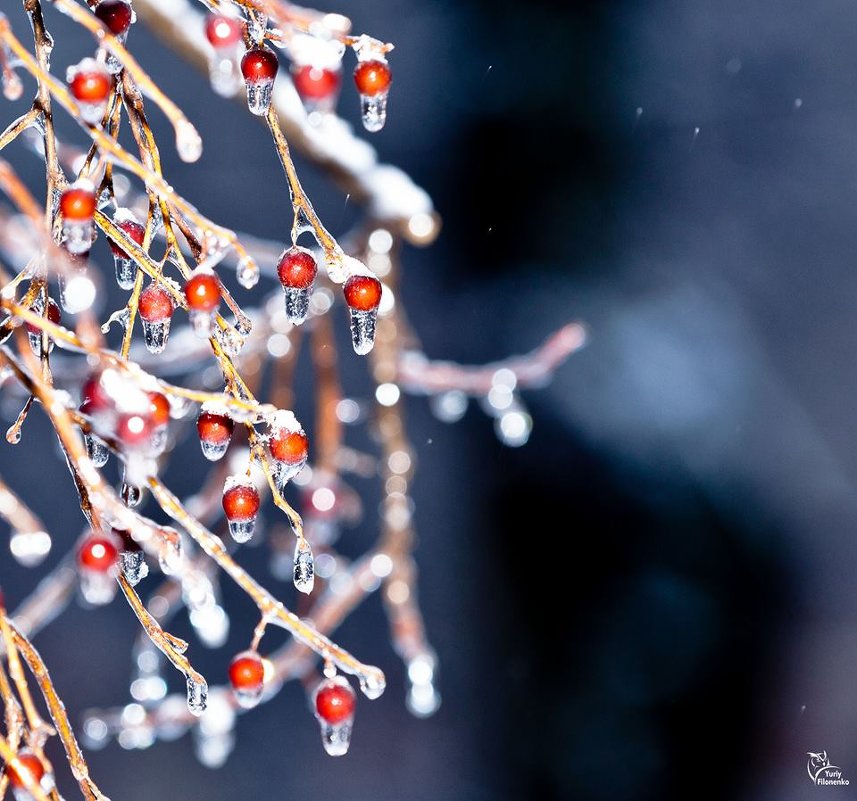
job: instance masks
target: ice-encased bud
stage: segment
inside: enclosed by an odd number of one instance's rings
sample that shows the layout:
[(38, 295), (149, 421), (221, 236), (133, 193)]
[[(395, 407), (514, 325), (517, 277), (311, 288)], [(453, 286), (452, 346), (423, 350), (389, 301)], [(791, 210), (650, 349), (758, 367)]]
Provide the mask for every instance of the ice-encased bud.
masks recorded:
[(134, 586), (147, 576), (149, 571), (148, 566), (145, 560), (145, 556), (142, 550), (125, 550), (120, 553), (119, 561), (120, 569), (130, 584)]
[(353, 726), (355, 705), (355, 693), (346, 679), (341, 676), (328, 676), (319, 683), (312, 697), (315, 715), (319, 723), (324, 749), (330, 756), (343, 756), (349, 749)]
[(366, 311), (350, 309), (350, 326), (352, 343), (355, 353), (359, 355), (366, 355), (373, 349), (375, 340), (377, 317), (377, 310)]
[(314, 585), (314, 560), (312, 550), (308, 541), (304, 538), (300, 538), (295, 547), (293, 578), (295, 587), (301, 592), (308, 594), (312, 592)]

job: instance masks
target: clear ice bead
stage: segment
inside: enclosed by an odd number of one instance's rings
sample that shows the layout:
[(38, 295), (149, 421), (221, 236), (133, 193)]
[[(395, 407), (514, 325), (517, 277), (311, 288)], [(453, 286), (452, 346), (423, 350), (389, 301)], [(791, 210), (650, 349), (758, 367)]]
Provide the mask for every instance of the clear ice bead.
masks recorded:
[(138, 486), (123, 482), (121, 489), (121, 497), (124, 504), (129, 508), (134, 508), (139, 505), (142, 499), (142, 489)]
[(165, 319), (157, 321), (142, 320), (145, 345), (148, 351), (153, 354), (158, 354), (164, 351), (169, 337), (171, 320), (169, 317)]
[(97, 126), (101, 124), (108, 104), (101, 102), (82, 102), (78, 101), (78, 106), (80, 113), (81, 119), (85, 122), (93, 126)]
[(321, 720), (320, 721), (321, 735), (324, 748), (328, 755), (335, 756), (342, 756), (346, 754), (349, 749), (353, 725), (353, 721), (349, 720), (333, 725)]
[(201, 439), (200, 442), (202, 452), (205, 458), (211, 461), (217, 461), (221, 459), (226, 452), (229, 446), (231, 440), (227, 440), (222, 442), (215, 442), (208, 440)]
[[(106, 57), (105, 66), (110, 73), (116, 75), (123, 69), (123, 64), (113, 53), (108, 50), (105, 50)], [(127, 39), (128, 31), (126, 30), (125, 32), (115, 35), (120, 44), (124, 45)]]
[(131, 586), (135, 586), (140, 581), (148, 575), (148, 566), (145, 560), (145, 554), (141, 551), (130, 551), (126, 550), (121, 552), (119, 562), (121, 570)]
[(367, 311), (350, 309), (350, 324), (352, 343), (355, 353), (359, 355), (366, 355), (373, 349), (375, 340), (377, 314), (377, 310)]
[[(41, 357), (42, 353), (42, 339), (41, 332), (35, 333), (37, 332), (28, 331), (28, 337), (30, 346), (36, 357)], [(52, 352), (54, 347), (54, 343), (52, 339), (48, 337), (48, 353)]]
[(254, 534), (256, 522), (255, 518), (248, 520), (241, 520), (229, 521), (228, 525), (230, 533), (234, 541), (241, 544), (248, 542)]
[(181, 160), (186, 163), (195, 163), (201, 157), (203, 149), (203, 143), (200, 135), (194, 126), (188, 121), (183, 119), (178, 122), (176, 126), (176, 150)]
[(282, 493), (290, 480), (300, 473), (306, 463), (304, 460), (295, 464), (289, 464), (277, 461), (273, 476), (278, 489)]
[(214, 313), (195, 310), (189, 311), (189, 316), (192, 328), (196, 336), (203, 339), (206, 339), (212, 336), (214, 317)]
[(235, 47), (231, 47), (216, 51), (209, 61), (209, 74), (212, 90), (217, 94), (223, 97), (230, 98), (235, 96), (241, 88), (242, 81), (235, 56)]
[(208, 686), (204, 679), (197, 681), (193, 676), (187, 675), (187, 705), (189, 710), (193, 715), (198, 716), (202, 715), (206, 708), (208, 695)]
[(301, 592), (308, 594), (312, 592), (314, 585), (314, 560), (312, 550), (309, 542), (302, 537), (297, 543), (294, 556), (294, 563), (293, 576), (294, 586)]
[(129, 290), (133, 289), (138, 268), (135, 262), (130, 258), (123, 256), (118, 256), (114, 254), (115, 271), (117, 283), (120, 288), (124, 290)]
[(246, 84), (248, 107), (252, 114), (259, 116), (265, 116), (268, 112), (271, 103), (274, 80), (263, 80), (261, 81), (247, 81)]
[(384, 127), (386, 120), (388, 93), (384, 92), (371, 96), (365, 95), (360, 95), (362, 121), (365, 129), (370, 132), (378, 132)]
[(100, 606), (108, 603), (114, 598), (118, 586), (112, 571), (105, 572), (81, 568), (79, 572), (81, 596), (86, 603), (93, 606)]
[(257, 263), (253, 260), (246, 257), (237, 262), (236, 274), (238, 282), (246, 289), (252, 289), (258, 282), (260, 278), (260, 269)]
[(91, 220), (78, 221), (65, 219), (63, 223), (63, 239), (65, 246), (69, 253), (76, 255), (80, 255), (89, 251), (92, 245), (94, 228)]
[(233, 693), (236, 700), (241, 707), (245, 709), (251, 709), (257, 706), (263, 694), (264, 685), (260, 685), (258, 688), (250, 689), (240, 688), (233, 688)]
[(378, 675), (374, 674), (361, 676), (359, 680), (360, 688), (364, 695), (369, 699), (374, 700), (380, 697), (386, 689), (386, 681), (383, 674)]
[(311, 291), (311, 288), (302, 288), (284, 287), (285, 303), (285, 310), (288, 320), (295, 325), (300, 325), (305, 321), (308, 314)]
[(109, 456), (109, 450), (106, 444), (98, 437), (92, 434), (85, 434), (85, 443), (87, 454), (95, 467), (99, 468), (104, 466), (108, 460)]

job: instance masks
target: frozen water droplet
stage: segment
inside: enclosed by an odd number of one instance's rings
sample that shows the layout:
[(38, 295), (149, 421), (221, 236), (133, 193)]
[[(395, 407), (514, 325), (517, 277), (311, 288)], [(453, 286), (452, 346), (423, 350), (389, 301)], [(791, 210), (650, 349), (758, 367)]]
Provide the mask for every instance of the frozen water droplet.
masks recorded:
[(85, 434), (85, 441), (87, 454), (95, 467), (99, 468), (104, 466), (108, 460), (109, 456), (109, 451), (107, 445), (98, 437), (92, 434)]
[(238, 543), (246, 543), (251, 539), (254, 533), (256, 521), (255, 518), (250, 520), (241, 520), (229, 521), (228, 525), (230, 533), (234, 541)]
[(372, 96), (364, 95), (360, 95), (362, 121), (365, 129), (370, 132), (379, 132), (384, 126), (386, 121), (388, 93), (384, 92)]
[(104, 572), (81, 568), (79, 574), (81, 595), (85, 603), (94, 606), (99, 606), (109, 603), (115, 595), (118, 586), (112, 571)]
[(126, 551), (120, 552), (120, 568), (128, 581), (133, 587), (148, 575), (148, 566), (146, 563), (143, 551)]
[(252, 323), (247, 317), (239, 316), (235, 323), (235, 328), (239, 335), (243, 337), (248, 337), (252, 330)]
[(321, 720), (320, 721), (321, 735), (324, 748), (328, 755), (335, 756), (344, 756), (348, 751), (352, 734), (353, 722), (349, 720), (333, 725)]
[(367, 674), (361, 676), (359, 681), (361, 690), (366, 697), (372, 700), (379, 698), (385, 690), (386, 686), (386, 681), (383, 674), (380, 671)]
[(147, 350), (151, 353), (158, 354), (164, 351), (167, 343), (170, 331), (171, 319), (167, 318), (159, 321), (142, 321), (143, 326), (144, 340)]
[(17, 530), (13, 530), (10, 537), (9, 546), (12, 555), (19, 564), (25, 567), (35, 567), (41, 563), (50, 551), (52, 543), (49, 535), (43, 531), (32, 531), (24, 532)]
[(278, 489), (282, 493), (290, 480), (300, 473), (306, 463), (305, 461), (294, 464), (288, 464), (284, 462), (275, 461), (274, 466), (274, 479)]
[[(105, 59), (105, 66), (110, 73), (116, 75), (123, 69), (123, 63), (110, 51), (104, 50), (106, 58)], [(128, 28), (125, 31), (119, 34), (115, 34), (115, 38), (123, 45), (126, 43), (128, 34)]]
[(214, 442), (209, 440), (201, 439), (200, 442), (202, 452), (206, 459), (213, 461), (217, 461), (223, 457), (229, 446), (230, 440), (219, 442)]
[(70, 254), (79, 255), (89, 251), (92, 245), (93, 240), (94, 228), (91, 220), (85, 220), (81, 221), (75, 220), (65, 219), (62, 228), (64, 245)]
[(162, 425), (153, 430), (151, 441), (151, 450), (154, 456), (161, 454), (165, 450), (168, 440), (168, 425)]
[(274, 80), (262, 80), (260, 81), (247, 81), (246, 84), (248, 108), (254, 115), (261, 116), (265, 116), (268, 112), (271, 102)]
[(187, 677), (187, 705), (189, 710), (192, 714), (197, 716), (202, 715), (206, 708), (208, 695), (208, 686), (204, 679), (198, 680), (189, 674)]
[(118, 323), (123, 329), (127, 329), (130, 319), (130, 313), (127, 307), (123, 307), (123, 308), (113, 313), (101, 327), (102, 333), (108, 333), (113, 323)]
[(159, 552), (159, 564), (162, 572), (166, 575), (176, 575), (181, 572), (183, 564), (183, 557), (180, 537), (173, 540), (168, 540), (163, 543)]
[(209, 61), (209, 76), (212, 89), (215, 93), (223, 97), (232, 98), (240, 91), (242, 80), (235, 55), (236, 47), (232, 47), (216, 50)]
[(285, 301), (285, 309), (287, 317), (292, 324), (299, 325), (304, 322), (308, 314), (311, 291), (311, 288), (302, 288), (284, 287)]
[(228, 355), (232, 357), (237, 357), (243, 348), (244, 344), (244, 339), (235, 328), (228, 327), (224, 329), (216, 328), (215, 334), (219, 342)]
[(128, 508), (133, 508), (139, 505), (142, 499), (142, 489), (138, 486), (123, 482), (121, 489), (121, 497), (123, 502)]
[(193, 163), (199, 160), (201, 156), (203, 148), (203, 144), (200, 135), (194, 126), (188, 120), (180, 120), (176, 126), (176, 149), (179, 156), (182, 161), (188, 163)]
[(14, 423), (6, 432), (6, 439), (9, 443), (14, 445), (18, 444), (21, 440), (21, 427)]
[(192, 328), (197, 337), (204, 339), (211, 337), (213, 328), (214, 317), (213, 313), (194, 310), (189, 312), (189, 316)]
[(295, 588), (302, 592), (309, 595), (312, 591), (314, 586), (314, 562), (312, 550), (309, 543), (306, 539), (302, 538), (297, 541), (294, 558), (294, 568), (293, 575)]
[(236, 269), (237, 279), (241, 286), (247, 289), (252, 289), (258, 282), (260, 278), (260, 269), (257, 263), (251, 258), (245, 257), (239, 261)]
[(245, 709), (251, 709), (257, 706), (263, 694), (264, 685), (261, 685), (253, 689), (237, 688), (233, 688), (233, 693), (236, 700), (241, 707)]
[(83, 121), (93, 126), (98, 126), (102, 123), (107, 106), (107, 102), (82, 102), (78, 101), (78, 107), (80, 111), (80, 116)]
[(350, 323), (352, 343), (355, 353), (359, 355), (366, 355), (374, 348), (377, 316), (377, 310), (366, 311), (350, 309)]
[(122, 290), (131, 290), (134, 286), (137, 270), (137, 265), (132, 259), (114, 254), (115, 271), (117, 283)]
[[(42, 337), (40, 332), (38, 333), (32, 331), (28, 331), (28, 338), (31, 349), (36, 357), (41, 357), (42, 351)], [(54, 347), (54, 343), (52, 339), (48, 338), (48, 353), (52, 352)]]

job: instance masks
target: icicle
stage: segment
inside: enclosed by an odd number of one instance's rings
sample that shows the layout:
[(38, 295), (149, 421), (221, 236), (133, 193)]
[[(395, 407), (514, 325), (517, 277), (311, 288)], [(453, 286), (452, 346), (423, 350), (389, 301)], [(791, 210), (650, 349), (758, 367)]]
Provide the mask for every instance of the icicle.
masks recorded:
[(258, 282), (260, 278), (260, 269), (257, 263), (252, 259), (245, 257), (238, 262), (236, 270), (237, 281), (246, 289), (252, 289)]
[(371, 700), (374, 700), (380, 697), (386, 689), (386, 682), (383, 673), (366, 674), (361, 676), (359, 681), (361, 690), (365, 696)]
[(142, 320), (144, 339), (145, 344), (148, 351), (153, 354), (157, 354), (161, 353), (165, 350), (169, 336), (171, 324), (171, 319), (167, 318), (159, 321), (152, 321)]
[(118, 256), (114, 254), (115, 271), (117, 283), (120, 288), (124, 290), (130, 290), (134, 288), (137, 266), (134, 261), (126, 256)]
[(284, 287), (285, 306), (285, 310), (287, 317), (292, 324), (299, 325), (305, 321), (308, 314), (311, 292), (311, 288), (300, 288)]
[(197, 337), (204, 339), (211, 337), (213, 328), (213, 314), (209, 312), (193, 310), (189, 314), (190, 322), (193, 330)]
[(109, 450), (106, 444), (100, 438), (93, 434), (89, 433), (84, 438), (87, 454), (95, 467), (99, 468), (104, 466), (108, 460), (109, 456)]
[(301, 537), (298, 541), (295, 548), (293, 577), (295, 587), (301, 592), (308, 594), (312, 592), (314, 585), (314, 560), (312, 550), (309, 543), (305, 538)]
[(350, 309), (350, 326), (353, 349), (357, 355), (365, 355), (372, 351), (375, 341), (377, 314), (377, 310), (366, 311)]
[(208, 685), (202, 677), (198, 680), (188, 673), (187, 677), (187, 705), (189, 710), (193, 715), (198, 716), (202, 715), (205, 711), (207, 706), (208, 690)]
[(265, 116), (269, 110), (271, 102), (274, 82), (273, 80), (260, 80), (258, 81), (251, 81), (246, 84), (248, 107), (252, 114), (259, 116)]
[(386, 121), (388, 94), (386, 91), (375, 95), (360, 95), (361, 107), (361, 117), (365, 129), (370, 132), (377, 132), (383, 129)]
[(79, 572), (81, 596), (86, 603), (93, 606), (99, 606), (109, 603), (114, 597), (118, 587), (115, 577), (115, 572), (111, 570), (106, 571), (89, 569), (81, 566)]

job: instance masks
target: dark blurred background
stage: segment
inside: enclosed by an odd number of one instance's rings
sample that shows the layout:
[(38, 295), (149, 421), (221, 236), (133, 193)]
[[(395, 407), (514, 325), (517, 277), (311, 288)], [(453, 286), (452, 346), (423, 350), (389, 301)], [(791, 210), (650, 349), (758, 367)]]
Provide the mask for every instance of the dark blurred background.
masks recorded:
[[(452, 427), (434, 420), (423, 398), (407, 403), (419, 463), (416, 494), (423, 609), (442, 667), (443, 707), (428, 721), (415, 720), (403, 709), (403, 671), (389, 650), (381, 605), (372, 599), (341, 629), (341, 642), (388, 672), (389, 690), (380, 702), (361, 703), (352, 752), (343, 760), (326, 759), (296, 686), (238, 722), (239, 744), (226, 767), (213, 772), (194, 762), (189, 738), (136, 753), (113, 746), (92, 755), (93, 772), (113, 799), (260, 797), (351, 800), (622, 799), (851, 797), (853, 789), (814, 788), (806, 772), (807, 751), (823, 751), (857, 783), (857, 547), (857, 435), (851, 413), (857, 391), (854, 253), (857, 249), (857, 6), (844, 0), (644, 0), (617, 2), (339, 0), (358, 28), (397, 43), (388, 129), (373, 138), (383, 158), (402, 167), (431, 193), (446, 225), (436, 246), (405, 254), (404, 300), (429, 356), (479, 363), (529, 349), (569, 318), (587, 322), (591, 344), (559, 371), (550, 388), (525, 395), (536, 423), (528, 446), (511, 450), (495, 441), (490, 420), (476, 407)], [(162, 125), (166, 170), (176, 186), (217, 221), (282, 241), (291, 222), (286, 193), (265, 131), (243, 109), (208, 94), (206, 84), (137, 25), (131, 49), (204, 132), (206, 150), (200, 166), (178, 163)], [(95, 613), (72, 609), (37, 639), (71, 710), (125, 703), (135, 621), (120, 602)], [(42, 421), (33, 419), (18, 450), (3, 446), (1, 470), (28, 498), (45, 491), (57, 499), (44, 513), (60, 544), (80, 534), (72, 487), (61, 464), (35, 456), (51, 440)], [(215, 681), (254, 623), (248, 604), (225, 586), (233, 618), (229, 646), (209, 655), (196, 643), (190, 650)], [(306, 164), (302, 173), (318, 209), (335, 232), (343, 231), (354, 213), (324, 178)], [(56, 73), (92, 49), (88, 39), (53, 16)], [(35, 579), (2, 556), (0, 574), (12, 607)], [(196, 489), (202, 460), (192, 447), (170, 481), (183, 493)], [(356, 551), (374, 537), (372, 511), (353, 537)], [(268, 577), (260, 554), (246, 560), (289, 599), (289, 590)], [(347, 379), (366, 389), (360, 366), (350, 360)], [(340, 106), (356, 122), (355, 97), (346, 95)], [(6, 10), (20, 31), (21, 12), (10, 2)], [(30, 159), (19, 147), (9, 154), (23, 165)]]

